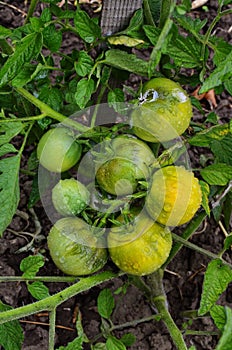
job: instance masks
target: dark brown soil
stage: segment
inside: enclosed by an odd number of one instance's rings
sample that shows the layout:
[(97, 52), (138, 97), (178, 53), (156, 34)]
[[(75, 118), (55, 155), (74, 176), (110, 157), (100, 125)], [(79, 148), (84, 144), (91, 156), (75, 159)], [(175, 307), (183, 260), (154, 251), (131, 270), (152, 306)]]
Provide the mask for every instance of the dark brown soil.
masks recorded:
[[(19, 208), (11, 224), (0, 240), (0, 275), (5, 276), (21, 275), (19, 267), (20, 262), (26, 255), (34, 253), (38, 248), (47, 258), (45, 266), (41, 271), (41, 275), (60, 275), (60, 273), (51, 261), (47, 252), (46, 237), (51, 225), (40, 202), (35, 206), (33, 211), (28, 211), (27, 204), (32, 184), (31, 178), (21, 173), (20, 177), (21, 191), (21, 198)], [(164, 282), (169, 304), (170, 311), (180, 328), (189, 320), (183, 316), (186, 310), (196, 310), (199, 306), (204, 273), (209, 260), (205, 257), (187, 248), (183, 248), (169, 265), (165, 273)], [(66, 344), (76, 337), (75, 325), (73, 321), (76, 310), (81, 311), (84, 329), (88, 337), (92, 338), (99, 333), (100, 321), (96, 306), (96, 299), (101, 289), (106, 286), (115, 292), (123, 283), (125, 278), (118, 278), (114, 280), (71, 299), (60, 306), (57, 311), (57, 326), (56, 347)], [(175, 350), (167, 330), (161, 322), (149, 322), (117, 331), (114, 335), (119, 336), (130, 331), (136, 336), (137, 342), (129, 349), (134, 350)], [(113, 322), (117, 325), (152, 315), (154, 311), (141, 293), (135, 287), (130, 285), (125, 295), (116, 295), (116, 308), (113, 315)], [(48, 349), (48, 316), (44, 314), (38, 314), (21, 320), (25, 335), (25, 339), (22, 350)], [(192, 237), (191, 241), (213, 252), (218, 252), (222, 247), (224, 236), (220, 228), (213, 218), (206, 219), (199, 231)], [(0, 297), (2, 301), (15, 307), (34, 302), (33, 298), (28, 294), (26, 286), (22, 283), (11, 283), (0, 283)], [(15, 28), (21, 25), (24, 19), (22, 11), (26, 11), (25, 1), (15, 1), (5, 0), (5, 4), (0, 3), (0, 24), (11, 28)], [(195, 345), (198, 350), (214, 350), (218, 341), (217, 336), (196, 336), (190, 335), (185, 337), (188, 346)], [(224, 93), (216, 98), (218, 105), (215, 111), (224, 121), (229, 120), (231, 113), (232, 99)], [(214, 324), (210, 318), (197, 318), (189, 325), (189, 329), (211, 331), (215, 330)], [(29, 251), (18, 252), (29, 242), (30, 236), (25, 235), (25, 232), (35, 233), (35, 215), (37, 216), (42, 228), (40, 235)], [(193, 10), (193, 15), (202, 18), (209, 17), (209, 23), (216, 14), (217, 8), (217, 1), (211, 1), (207, 3), (209, 12), (199, 9)], [(226, 17), (217, 27), (217, 33), (231, 42), (231, 35), (228, 31), (231, 24), (231, 18)], [(220, 303), (232, 307), (231, 286), (227, 290), (220, 299)], [(67, 36), (64, 46), (68, 52), (80, 44), (77, 40), (71, 39)], [(51, 294), (61, 290), (69, 284), (47, 283)], [(199, 151), (191, 150), (190, 156), (193, 163), (197, 163), (200, 156)], [(138, 84), (136, 77), (131, 76), (129, 82), (133, 88)], [(232, 254), (228, 253), (226, 259), (232, 263)], [(204, 108), (210, 112), (210, 106), (205, 102)], [(195, 111), (194, 120), (202, 117)], [(37, 9), (38, 16), (43, 5), (39, 5)], [(65, 329), (59, 328), (59, 326), (68, 327)], [(12, 4), (15, 8), (7, 7)], [(90, 349), (87, 344), (85, 350)], [(23, 156), (27, 157), (29, 153)]]

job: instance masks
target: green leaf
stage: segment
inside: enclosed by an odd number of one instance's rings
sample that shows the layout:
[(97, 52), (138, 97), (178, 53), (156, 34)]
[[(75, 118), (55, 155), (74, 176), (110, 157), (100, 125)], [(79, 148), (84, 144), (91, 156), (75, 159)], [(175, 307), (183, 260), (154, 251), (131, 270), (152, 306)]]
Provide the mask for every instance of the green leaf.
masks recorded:
[(11, 35), (11, 30), (2, 26), (1, 24), (0, 26), (0, 39), (6, 38), (7, 37)]
[(112, 313), (115, 306), (115, 302), (113, 296), (111, 292), (107, 287), (106, 289), (104, 289), (99, 293), (97, 301), (97, 305), (99, 314), (104, 318), (109, 319)]
[(145, 42), (141, 39), (136, 38), (132, 38), (128, 36), (124, 35), (120, 35), (118, 36), (114, 36), (108, 37), (108, 42), (112, 45), (123, 45), (129, 47), (136, 47), (136, 46), (144, 43)]
[(62, 32), (56, 28), (54, 24), (50, 24), (50, 25), (44, 28), (42, 34), (43, 32), (44, 45), (52, 52), (56, 52), (60, 49), (62, 41)]
[(192, 145), (202, 147), (210, 147), (212, 141), (216, 140), (220, 141), (221, 140), (227, 135), (231, 132), (228, 124), (221, 124), (223, 125), (219, 125), (213, 126), (202, 131), (197, 133), (197, 134), (188, 140), (188, 142)]
[(215, 157), (215, 161), (219, 163), (224, 163), (232, 166), (232, 152), (231, 154), (232, 146), (232, 134), (229, 134), (224, 137), (224, 138), (219, 141), (220, 140), (215, 140), (211, 143), (210, 147)]
[(224, 327), (226, 323), (226, 319), (225, 308), (222, 306), (218, 305), (214, 305), (210, 310), (210, 314), (215, 324), (220, 331), (223, 332)]
[[(0, 159), (0, 200), (1, 204), (0, 213), (0, 237), (4, 231), (11, 222), (12, 218), (14, 215), (18, 206), (20, 194), (19, 185), (19, 180), (20, 158), (20, 154), (2, 159)], [(5, 145), (0, 148), (0, 155), (2, 147), (5, 149), (7, 145)]]
[(220, 63), (220, 62), (224, 60), (231, 51), (232, 49), (232, 45), (228, 42), (224, 40), (220, 37), (214, 36), (210, 38), (210, 42), (213, 44), (214, 48), (213, 64), (214, 63), (217, 67)]
[(107, 338), (106, 345), (106, 349), (109, 350), (126, 350), (126, 347), (125, 346), (121, 341), (114, 337), (113, 336), (109, 336), (109, 338)]
[(78, 60), (74, 65), (76, 71), (79, 76), (84, 77), (89, 74), (94, 64), (94, 63), (91, 57), (84, 51), (80, 51), (78, 56)]
[(16, 122), (6, 122), (0, 123), (0, 145), (2, 145), (9, 142), (11, 139), (17, 135), (23, 130), (24, 126), (21, 122), (20, 122), (14, 121)]
[(199, 93), (203, 93), (209, 91), (209, 90), (221, 85), (222, 83), (226, 81), (230, 78), (232, 77), (232, 50), (226, 57), (225, 59), (220, 62), (216, 69), (213, 70), (213, 71), (208, 78), (204, 81), (200, 90)]
[(232, 166), (222, 163), (218, 163), (207, 166), (203, 169), (200, 170), (201, 175), (206, 182), (211, 185), (216, 185), (223, 186), (227, 184), (232, 178)]
[(228, 285), (232, 280), (232, 272), (229, 266), (223, 264), (220, 259), (215, 259), (210, 262), (205, 273), (203, 285), (203, 290), (200, 303), (200, 307), (198, 312), (200, 316), (205, 315), (212, 307), (218, 299), (218, 298), (226, 289)]
[(230, 94), (231, 96), (232, 94), (232, 79), (229, 79), (225, 81), (224, 84), (224, 85), (226, 89)]
[(38, 174), (36, 174), (33, 179), (31, 189), (30, 195), (28, 201), (28, 208), (32, 208), (40, 199), (40, 194), (38, 182)]
[(203, 181), (199, 181), (201, 187), (202, 195), (202, 205), (204, 209), (208, 216), (210, 216), (210, 211), (208, 198), (210, 191), (209, 185), (205, 182)]
[(32, 278), (35, 277), (40, 268), (44, 266), (44, 258), (40, 255), (37, 255), (33, 256), (29, 256), (23, 259), (20, 264), (20, 269), (23, 273), (22, 277), (28, 278)]
[(121, 343), (122, 341), (124, 345), (128, 347), (128, 346), (132, 346), (135, 343), (136, 339), (135, 335), (131, 333), (127, 333), (123, 335), (120, 340), (121, 340)]
[(206, 25), (207, 21), (207, 19), (204, 19), (203, 21), (198, 18), (193, 18), (187, 15), (185, 15), (177, 16), (179, 15), (175, 16), (175, 20), (177, 21), (180, 26), (190, 33), (192, 33), (194, 36), (199, 37), (199, 33), (202, 28)]
[(146, 0), (142, 3), (144, 3), (144, 14), (147, 21), (150, 25), (156, 25), (156, 23), (158, 23), (160, 16), (162, 0)]
[(29, 62), (38, 55), (41, 50), (42, 46), (42, 33), (32, 33), (23, 38), (22, 40), (17, 46), (13, 55), (9, 56), (6, 62), (0, 71), (0, 87), (6, 84), (14, 78), (20, 71), (25, 64)]
[(116, 49), (112, 49), (106, 52), (106, 56), (104, 62), (107, 65), (109, 65), (116, 68), (134, 73), (140, 75), (144, 76), (148, 76), (148, 62), (138, 58), (134, 54), (130, 54), (124, 51)]
[(225, 251), (229, 249), (231, 249), (232, 243), (232, 233), (230, 234), (225, 238), (224, 242), (223, 251)]
[(122, 31), (121, 31), (117, 34), (123, 34), (131, 36), (133, 36), (135, 35), (138, 39), (141, 34), (139, 35), (140, 30), (143, 23), (143, 9), (141, 8), (142, 9), (138, 9), (131, 18), (129, 24), (127, 28)]
[(74, 21), (75, 26), (81, 38), (88, 43), (92, 43), (96, 40), (101, 37), (101, 30), (99, 26), (97, 25), (93, 19), (91, 19), (85, 11), (76, 11)]
[(173, 39), (169, 41), (169, 45), (168, 45), (166, 54), (170, 55), (173, 59), (176, 65), (179, 67), (191, 68), (200, 67), (202, 64), (199, 59), (200, 58), (201, 50), (201, 45), (194, 37), (190, 36), (185, 37), (180, 35), (176, 35), (178, 36), (171, 38)]
[(105, 343), (98, 343), (94, 345), (91, 349), (92, 350), (107, 350), (106, 345)]
[(39, 97), (40, 100), (48, 105), (53, 109), (58, 112), (61, 108), (63, 102), (63, 98), (62, 91), (59, 89), (54, 87), (44, 86), (40, 92)]
[[(14, 321), (4, 323), (0, 325), (0, 344), (4, 349), (5, 350), (21, 350), (24, 338), (23, 331), (18, 320), (14, 320)], [(10, 310), (13, 308), (8, 305), (6, 305), (0, 301), (0, 312)]]
[(77, 104), (80, 108), (81, 109), (85, 108), (85, 107), (90, 100), (91, 96), (95, 90), (95, 82), (91, 79), (87, 79), (83, 78), (78, 82), (75, 95), (75, 100)]
[(110, 91), (108, 94), (107, 98), (109, 106), (114, 108), (116, 112), (117, 111), (120, 112), (121, 108), (119, 107), (123, 104), (124, 106), (124, 100), (125, 100), (124, 96), (124, 92), (120, 89), (119, 88), (115, 88), (115, 89)]
[(144, 29), (146, 35), (150, 41), (152, 45), (156, 45), (160, 35), (161, 31), (161, 29), (150, 25), (144, 25), (143, 27), (143, 31)]
[(232, 325), (232, 309), (226, 306), (225, 305), (226, 322), (223, 331), (223, 333), (215, 350), (231, 350), (232, 340), (232, 331), (231, 333)]
[(27, 286), (28, 290), (33, 297), (38, 300), (41, 300), (49, 296), (50, 296), (48, 288), (42, 283), (44, 282), (39, 281), (35, 281), (35, 282), (27, 284)]
[(82, 341), (82, 339), (78, 337), (79, 338), (75, 338), (72, 342), (69, 342), (67, 346), (62, 346), (57, 349), (58, 350), (83, 350)]

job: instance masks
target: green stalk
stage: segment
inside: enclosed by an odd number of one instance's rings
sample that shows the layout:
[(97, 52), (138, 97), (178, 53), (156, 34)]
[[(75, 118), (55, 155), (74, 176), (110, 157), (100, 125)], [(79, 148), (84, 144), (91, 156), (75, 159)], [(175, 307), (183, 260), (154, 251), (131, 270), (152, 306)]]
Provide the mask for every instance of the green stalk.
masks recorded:
[(49, 343), (48, 350), (54, 350), (55, 344), (55, 339), (56, 321), (56, 309), (55, 307), (50, 311), (49, 316)]
[(0, 45), (2, 52), (8, 55), (10, 55), (14, 52), (11, 46), (11, 44), (10, 46), (6, 39), (0, 39)]
[(147, 283), (151, 290), (152, 300), (158, 312), (166, 326), (175, 345), (178, 350), (187, 350), (187, 347), (185, 343), (181, 332), (175, 323), (168, 309), (167, 302), (166, 294), (165, 294), (162, 281), (163, 281), (163, 270), (159, 269), (159, 270), (152, 274), (147, 277)]
[(26, 18), (24, 22), (24, 26), (27, 22), (28, 23), (29, 20), (32, 16), (34, 12), (36, 7), (39, 0), (31, 0), (31, 1), (28, 11)]
[(15, 88), (16, 91), (25, 98), (33, 104), (40, 109), (41, 113), (42, 113), (64, 124), (65, 125), (72, 127), (81, 132), (85, 132), (85, 131), (89, 130), (89, 128), (69, 118), (54, 110), (49, 106), (43, 102), (38, 99), (29, 92), (23, 88)]
[(150, 8), (148, 0), (143, 0), (144, 12), (145, 17), (147, 22), (147, 24), (152, 25), (156, 27), (156, 25), (153, 18)]
[(49, 283), (49, 282), (53, 283), (57, 282), (62, 283), (75, 283), (80, 279), (74, 276), (36, 276), (32, 278), (27, 278), (20, 276), (0, 276), (0, 283), (3, 282), (21, 282), (40, 281), (45, 282)]
[(62, 291), (57, 293), (53, 295), (28, 305), (22, 306), (15, 309), (11, 309), (0, 313), (0, 325), (6, 322), (11, 321), (34, 314), (35, 313), (50, 310), (57, 307), (65, 301), (74, 296), (90, 289), (104, 282), (112, 279), (119, 276), (121, 274), (116, 274), (109, 271), (105, 271), (96, 275), (84, 278), (81, 278), (78, 282)]

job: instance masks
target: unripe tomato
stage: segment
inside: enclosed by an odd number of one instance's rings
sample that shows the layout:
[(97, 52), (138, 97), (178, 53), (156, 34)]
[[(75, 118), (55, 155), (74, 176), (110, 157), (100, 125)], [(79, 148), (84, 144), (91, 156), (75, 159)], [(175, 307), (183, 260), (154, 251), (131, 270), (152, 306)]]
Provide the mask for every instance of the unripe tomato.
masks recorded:
[(167, 227), (163, 228), (162, 226), (155, 222), (147, 215), (146, 216), (143, 212), (134, 219), (134, 221), (128, 224), (111, 228), (108, 237), (108, 247), (110, 256), (112, 260), (118, 268), (127, 273), (133, 275), (139, 275), (139, 276), (151, 274), (162, 266), (169, 256), (172, 244), (172, 238), (171, 233)]
[(52, 259), (57, 267), (66, 274), (70, 275), (79, 276), (91, 274), (101, 269), (105, 264), (107, 260), (107, 249), (102, 247), (101, 239), (94, 236), (92, 229), (89, 225), (81, 219), (76, 217), (61, 218), (51, 229), (47, 238), (48, 246)]
[(111, 194), (118, 195), (124, 195), (133, 193), (137, 186), (138, 180), (145, 179), (149, 176), (151, 166), (154, 161), (154, 155), (149, 147), (142, 141), (128, 135), (124, 135), (117, 137), (108, 143), (107, 146), (111, 153), (108, 160), (99, 167), (96, 174), (97, 181), (102, 189)]
[(52, 201), (55, 208), (61, 215), (66, 216), (74, 216), (78, 214), (85, 209), (88, 204), (90, 200), (90, 194), (87, 188), (80, 182), (73, 178), (68, 179), (60, 180), (55, 186), (52, 190)]
[(198, 179), (194, 175), (193, 173), (180, 166), (167, 166), (156, 171), (153, 176), (150, 190), (148, 192), (146, 200), (146, 208), (151, 217), (156, 221), (164, 225), (173, 226), (181, 225), (190, 221), (200, 207), (202, 198), (202, 194)]
[(68, 170), (77, 163), (80, 158), (82, 149), (81, 145), (76, 142), (71, 132), (67, 128), (61, 127), (56, 127), (58, 128), (48, 130), (41, 138), (38, 144), (37, 151), (37, 155), (40, 163), (47, 169), (52, 172), (62, 172)]
[(144, 84), (143, 91), (144, 102), (140, 106), (132, 112), (132, 122), (134, 133), (142, 139), (151, 142), (164, 142), (175, 138), (183, 133), (188, 128), (192, 114), (192, 109), (191, 102), (187, 94), (178, 83), (166, 78), (154, 78)]

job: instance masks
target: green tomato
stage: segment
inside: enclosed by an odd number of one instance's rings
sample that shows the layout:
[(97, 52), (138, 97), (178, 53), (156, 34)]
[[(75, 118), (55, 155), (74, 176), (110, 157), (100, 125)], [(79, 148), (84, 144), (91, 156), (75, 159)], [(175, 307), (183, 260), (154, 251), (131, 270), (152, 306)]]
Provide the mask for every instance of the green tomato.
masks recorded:
[(98, 168), (96, 175), (97, 181), (101, 188), (107, 192), (114, 195), (125, 195), (133, 193), (137, 186), (139, 180), (149, 178), (151, 166), (155, 160), (154, 155), (150, 148), (142, 141), (128, 135), (122, 135), (124, 136), (119, 136), (107, 143), (106, 152), (109, 151), (109, 157), (106, 155), (109, 159)]
[(192, 115), (192, 107), (191, 102), (187, 94), (178, 83), (166, 78), (154, 78), (144, 84), (143, 91), (144, 102), (138, 108), (133, 111), (131, 116), (134, 133), (143, 140), (151, 142), (163, 142), (171, 140), (179, 136), (188, 128)]
[(77, 163), (81, 156), (82, 149), (81, 145), (76, 142), (72, 134), (68, 129), (62, 127), (58, 127), (48, 131), (43, 135), (38, 144), (37, 151), (37, 155), (40, 163), (43, 167), (52, 172), (63, 172), (69, 169)]
[(80, 182), (72, 178), (68, 179), (60, 180), (55, 186), (52, 190), (52, 201), (55, 208), (61, 215), (66, 216), (74, 216), (78, 214), (86, 208), (89, 203), (90, 199), (90, 194), (87, 188)]
[(65, 274), (77, 276), (88, 275), (93, 273), (101, 269), (107, 261), (107, 249), (102, 247), (104, 243), (101, 239), (94, 236), (93, 229), (85, 222), (79, 218), (69, 217), (67, 218), (63, 218), (57, 221), (50, 231), (47, 240), (51, 257), (56, 266)]
[(108, 247), (110, 256), (112, 260), (119, 269), (129, 274), (141, 276), (151, 274), (161, 267), (168, 258), (172, 244), (172, 238), (170, 230), (167, 227), (165, 228), (152, 220), (149, 216), (144, 213), (140, 213), (131, 223), (125, 225), (112, 227), (108, 235)]
[(148, 192), (146, 200), (146, 208), (151, 217), (156, 221), (162, 224), (175, 227), (186, 223), (191, 220), (201, 205), (202, 197), (201, 187), (198, 180), (191, 171), (186, 170), (184, 167), (178, 166), (167, 166), (156, 171), (153, 176), (150, 190)]

